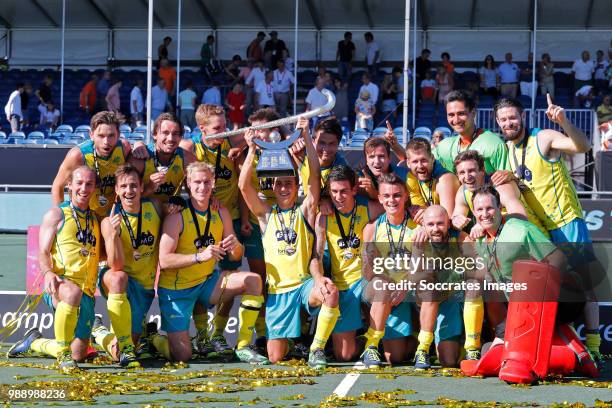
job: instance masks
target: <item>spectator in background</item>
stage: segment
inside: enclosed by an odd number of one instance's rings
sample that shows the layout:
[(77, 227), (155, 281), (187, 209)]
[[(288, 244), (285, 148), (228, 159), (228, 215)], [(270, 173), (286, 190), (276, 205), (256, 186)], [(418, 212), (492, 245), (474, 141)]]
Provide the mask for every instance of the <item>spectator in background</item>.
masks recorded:
[(590, 109), (592, 107), (592, 103), (594, 98), (594, 89), (592, 85), (584, 85), (576, 91), (574, 103), (575, 107), (580, 108)]
[(596, 111), (598, 122), (600, 125), (609, 121), (612, 120), (612, 104), (611, 106), (612, 99), (612, 95), (605, 95), (600, 106), (598, 107)]
[(430, 50), (425, 48), (421, 51), (421, 55), (416, 59), (416, 85), (420, 87), (420, 81), (425, 80), (426, 73), (431, 71), (432, 67), (432, 63), (429, 59), (431, 54)]
[(290, 99), (290, 87), (295, 81), (292, 73), (285, 69), (285, 65), (283, 60), (277, 60), (277, 69), (273, 73), (274, 98), (278, 114), (282, 117), (287, 116), (287, 109)]
[(431, 71), (427, 71), (425, 74), (425, 78), (421, 81), (420, 89), (421, 93), (421, 101), (435, 101), (436, 89), (436, 81), (432, 77)]
[(141, 126), (144, 122), (144, 100), (142, 91), (144, 84), (144, 80), (139, 78), (130, 93), (130, 112), (132, 121), (132, 125), (135, 127)]
[[(392, 70), (392, 74), (394, 78), (394, 82), (397, 90), (396, 101), (398, 105), (403, 104), (404, 90), (404, 74), (402, 68), (396, 65)], [(412, 71), (408, 68), (408, 79), (409, 81), (408, 86), (410, 89), (411, 83)]]
[(498, 68), (497, 70), (493, 56), (489, 54), (485, 58), (483, 66), (479, 69), (480, 81), (480, 92), (483, 94), (490, 95), (496, 100), (498, 95), (499, 79)]
[(360, 92), (359, 98), (355, 101), (355, 110), (356, 116), (355, 129), (365, 129), (369, 131), (373, 130), (373, 119), (376, 112), (375, 104), (370, 100), (370, 94), (368, 90), (365, 89)]
[(434, 148), (444, 139), (444, 134), (443, 132), (439, 130), (435, 130), (432, 134), (431, 141), (431, 147)]
[(397, 120), (397, 114), (396, 110), (397, 106), (397, 87), (394, 82), (392, 74), (387, 73), (389, 74), (385, 74), (381, 87), (382, 111), (385, 118), (389, 114), (388, 119), (394, 127)]
[(282, 60), (283, 60), (285, 64), (285, 68), (289, 71), (295, 74), (294, 70), (295, 68), (294, 60), (290, 57), (289, 50), (285, 48), (282, 53)]
[(44, 107), (44, 111), (41, 111), (40, 120), (40, 127), (44, 130), (46, 130), (50, 132), (54, 132), (58, 125), (60, 117), (60, 111), (56, 107), (53, 101), (48, 101)]
[(218, 81), (213, 81), (212, 86), (205, 91), (202, 97), (201, 104), (209, 104), (219, 106), (223, 106), (222, 101), (220, 90), (219, 88), (220, 84)]
[(31, 93), (32, 95), (32, 88), (31, 84), (26, 82), (24, 85), (24, 92), (20, 94), (21, 102), (21, 107), (23, 115), (22, 121), (24, 128), (30, 125), (29, 118), (28, 109)]
[(245, 81), (247, 101), (247, 107), (246, 114), (248, 115), (254, 110), (253, 108), (255, 104), (255, 94), (258, 87), (260, 83), (265, 82), (265, 78), (266, 74), (263, 68), (264, 65), (262, 60), (255, 60), (255, 66), (251, 70)]
[(371, 78), (370, 74), (366, 72), (362, 76), (362, 85), (359, 91), (359, 95), (361, 95), (362, 91), (367, 90), (368, 92), (369, 102), (376, 105), (378, 101), (379, 91), (379, 87), (375, 83), (371, 82)]
[(168, 47), (172, 41), (172, 37), (166, 36), (163, 40), (162, 44), (159, 45), (158, 50), (158, 69), (161, 65), (161, 60), (164, 59), (168, 59)]
[(240, 66), (239, 71), (238, 80), (242, 85), (246, 85), (246, 81), (250, 74), (253, 68), (253, 61), (247, 59), (246, 63), (244, 63)]
[(196, 129), (195, 113), (197, 96), (193, 89), (193, 85), (191, 81), (187, 81), (185, 89), (179, 93), (179, 99), (180, 119), (181, 123), (187, 126), (192, 130)]
[(261, 43), (265, 38), (265, 33), (260, 31), (257, 35), (255, 39), (253, 39), (247, 48), (246, 55), (247, 60), (256, 61), (263, 60), (264, 54), (263, 56), (263, 51)]
[(269, 32), (270, 38), (265, 44), (264, 49), (264, 58), (266, 62), (267, 67), (272, 70), (277, 67), (277, 63), (282, 57), (283, 50), (287, 49), (284, 41), (279, 39), (277, 31), (273, 31)]
[(224, 67), (225, 72), (227, 76), (227, 82), (233, 85), (235, 83), (239, 81), (240, 67), (242, 63), (242, 58), (238, 55), (234, 55), (231, 61), (228, 65)]
[(326, 70), (324, 78), (323, 76), (324, 82), (324, 88), (331, 91), (335, 93), (336, 91), (335, 85), (334, 83), (334, 79), (331, 72)]
[[(325, 105), (327, 102), (327, 98), (322, 92), (323, 88), (324, 90), (325, 81), (323, 78), (317, 77), (314, 88), (310, 89), (305, 100), (306, 104), (306, 111), (313, 110)], [(310, 126), (313, 130), (318, 121), (330, 115), (330, 112), (326, 112), (325, 114), (312, 118)]]
[(581, 55), (581, 59), (579, 59), (574, 62), (571, 70), (574, 77), (574, 93), (575, 93), (582, 88), (587, 85), (592, 85), (592, 76), (594, 68), (594, 62), (590, 60), (590, 56), (589, 52), (585, 50)]
[(96, 88), (96, 92), (97, 94), (95, 111), (98, 112), (106, 109), (106, 101), (105, 103), (106, 96), (111, 85), (111, 79), (112, 79), (110, 71), (104, 71), (102, 78), (98, 82)]
[(520, 73), (519, 79), (519, 83), (521, 95), (530, 96), (531, 98), (532, 92), (537, 92), (536, 83), (533, 79), (533, 53), (530, 52), (528, 55), (528, 59), (526, 63), (522, 63)]
[(254, 111), (262, 108), (274, 108), (275, 106), (273, 80), (273, 76), (274, 76), (272, 71), (267, 71), (265, 74), (264, 81), (259, 82), (255, 89), (255, 102)]
[(108, 111), (116, 112), (120, 112), (121, 108), (120, 99), (120, 93), (119, 91), (122, 85), (122, 80), (113, 80), (114, 84), (110, 87), (105, 99), (107, 106)]
[(441, 55), (442, 64), (445, 68), (446, 72), (452, 75), (454, 74), (454, 66), (451, 62), (451, 58), (449, 53), (444, 51)]
[(348, 121), (349, 110), (348, 97), (348, 82), (345, 82), (338, 78), (335, 79), (336, 97), (336, 103), (333, 109), (333, 113), (341, 122)]
[(40, 104), (45, 105), (52, 100), (52, 89), (51, 89), (53, 81), (52, 77), (49, 75), (44, 75), (43, 81), (39, 87), (34, 94), (38, 97)]
[(539, 63), (538, 73), (540, 89), (540, 93), (543, 95), (549, 94), (554, 99), (555, 92), (554, 77), (554, 65), (551, 61), (550, 55), (548, 53), (544, 53), (542, 56), (540, 64)]
[(21, 105), (21, 95), (25, 90), (25, 85), (22, 83), (18, 83), (15, 90), (10, 94), (7, 102), (4, 108), (5, 113), (7, 121), (10, 123), (11, 128), (11, 132), (16, 132), (20, 130), (20, 128), (23, 116)]
[(175, 85), (177, 77), (176, 71), (170, 64), (168, 59), (162, 59), (160, 63), (160, 67), (158, 71), (158, 76), (164, 80), (165, 88), (169, 96), (175, 95)]
[(604, 54), (602, 50), (598, 50), (596, 53), (596, 60), (594, 63), (594, 72), (593, 76), (594, 80), (595, 90), (598, 95), (603, 95), (607, 94), (608, 90), (608, 80), (606, 76), (609, 64), (609, 61), (604, 59)]
[(233, 129), (235, 130), (244, 126), (245, 120), (246, 96), (242, 90), (242, 85), (239, 83), (235, 83), (233, 87), (231, 92), (228, 93), (226, 99), (226, 105), (228, 109), (228, 113), (229, 119), (233, 125)]
[(94, 74), (91, 77), (90, 81), (86, 83), (80, 93), (79, 102), (79, 107), (84, 110), (87, 115), (93, 114), (97, 101), (97, 90), (98, 76)]
[(499, 74), (500, 78), (500, 92), (501, 96), (505, 96), (513, 98), (516, 98), (518, 91), (518, 86), (520, 71), (519, 67), (515, 63), (511, 62), (513, 57), (511, 53), (505, 53), (505, 62), (501, 64), (498, 69)]
[(206, 39), (201, 48), (200, 54), (202, 71), (205, 71), (208, 66), (214, 58), (214, 43), (215, 39), (213, 35), (208, 35)]
[(169, 95), (167, 91), (164, 79), (160, 77), (157, 81), (157, 85), (153, 86), (151, 90), (151, 116), (150, 120), (153, 121), (167, 109), (172, 110), (169, 99)]
[(378, 45), (374, 40), (374, 36), (371, 32), (367, 32), (363, 35), (366, 43), (365, 56), (365, 62), (369, 73), (375, 78), (378, 71), (378, 65), (380, 61), (380, 49)]
[(439, 65), (436, 77), (436, 87), (438, 91), (438, 103), (443, 105), (447, 95), (454, 89), (454, 83), (453, 74), (449, 73), (447, 69), (444, 65)]
[(344, 81), (349, 81), (352, 70), (352, 64), (354, 59), (355, 53), (355, 46), (352, 40), (352, 33), (348, 31), (344, 33), (344, 40), (339, 41), (337, 45), (336, 60), (338, 63), (338, 73), (340, 77)]

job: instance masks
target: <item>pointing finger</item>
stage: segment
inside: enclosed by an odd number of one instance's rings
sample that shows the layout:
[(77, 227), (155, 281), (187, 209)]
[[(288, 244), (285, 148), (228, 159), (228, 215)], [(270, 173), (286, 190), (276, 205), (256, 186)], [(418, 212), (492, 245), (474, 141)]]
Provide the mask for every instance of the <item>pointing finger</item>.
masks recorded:
[(553, 102), (551, 97), (549, 93), (547, 93), (547, 102), (548, 106), (554, 105), (553, 104)]
[(387, 128), (389, 132), (393, 132), (393, 129), (390, 123), (391, 122), (387, 120), (386, 123)]

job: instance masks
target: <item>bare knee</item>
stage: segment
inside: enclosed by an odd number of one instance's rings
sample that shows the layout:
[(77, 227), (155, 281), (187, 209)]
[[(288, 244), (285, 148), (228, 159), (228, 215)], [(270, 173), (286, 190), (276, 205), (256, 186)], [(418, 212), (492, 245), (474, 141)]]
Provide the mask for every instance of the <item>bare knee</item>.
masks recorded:
[(262, 291), (262, 281), (261, 277), (257, 274), (252, 272), (245, 272), (244, 283), (245, 293), (252, 295), (260, 295)]
[(188, 362), (192, 356), (192, 352), (191, 347), (185, 347), (183, 344), (177, 345), (170, 344), (170, 353), (173, 361), (182, 362)]
[(268, 355), (269, 360), (273, 363), (276, 363), (283, 360), (287, 352), (287, 346), (286, 342), (278, 341), (269, 341), (267, 345)]
[(109, 271), (104, 274), (104, 282), (108, 289), (108, 294), (116, 294), (123, 293), (126, 291), (128, 280), (128, 276), (125, 272), (121, 271)]
[(337, 307), (339, 303), (339, 292), (336, 286), (334, 285), (327, 285), (328, 292), (329, 292), (325, 297), (324, 304), (329, 307)]
[(69, 281), (65, 280), (61, 284), (59, 292), (59, 300), (72, 306), (78, 306), (80, 303), (82, 295), (82, 291), (78, 286), (73, 283)]
[(87, 351), (89, 344), (89, 339), (82, 339), (76, 338), (72, 341), (71, 346), (72, 358), (78, 362), (84, 362), (87, 356)]

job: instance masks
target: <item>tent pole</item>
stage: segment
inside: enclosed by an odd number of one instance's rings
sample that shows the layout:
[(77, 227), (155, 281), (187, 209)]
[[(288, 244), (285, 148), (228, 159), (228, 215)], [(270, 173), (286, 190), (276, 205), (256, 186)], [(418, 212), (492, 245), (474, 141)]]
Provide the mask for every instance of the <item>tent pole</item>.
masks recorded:
[(177, 26), (178, 24), (177, 41), (177, 69), (176, 67), (177, 74), (176, 85), (175, 89), (176, 97), (176, 106), (178, 111), (179, 103), (180, 77), (181, 48), (181, 36), (182, 28), (181, 24), (182, 4), (182, 0), (178, 0), (178, 21)]
[(294, 74), (293, 99), (293, 115), (297, 115), (297, 79), (298, 57), (298, 33), (299, 11), (299, 0), (295, 0), (295, 17), (294, 40), (294, 69), (293, 76)]
[(417, 91), (416, 74), (417, 43), (417, 17), (418, 19), (417, 10), (418, 0), (414, 0), (414, 13), (413, 18), (414, 22), (413, 35), (413, 68), (412, 77), (413, 81), (412, 88), (413, 86), (412, 99), (412, 129), (414, 130), (416, 126), (416, 95)]
[(147, 100), (146, 107), (147, 105), (146, 126), (147, 126), (146, 139), (147, 145), (151, 140), (151, 117), (152, 109), (151, 104), (152, 100), (151, 96), (152, 86), (152, 48), (153, 22), (154, 0), (149, 0), (148, 7), (148, 38), (147, 61)]
[(537, 14), (538, 0), (534, 0), (534, 13), (532, 47), (532, 52), (533, 56), (532, 61), (532, 70), (531, 109), (531, 121), (530, 125), (532, 128), (536, 126), (535, 122), (536, 118), (535, 105), (535, 100), (537, 91), (536, 76), (536, 54), (537, 32)]
[(65, 28), (66, 6), (66, 0), (62, 0), (62, 18), (61, 41), (61, 69), (60, 92), (60, 123), (63, 123), (63, 117), (64, 95), (64, 78), (65, 72), (64, 74), (65, 57), (64, 52), (65, 54)]
[(403, 76), (404, 80), (403, 99), (403, 108), (402, 112), (403, 114), (402, 137), (404, 147), (407, 142), (408, 110), (408, 87), (409, 81), (408, 77), (409, 63), (409, 55), (410, 43), (409, 39), (410, 35), (410, 0), (405, 0), (405, 22), (404, 31), (405, 29), (404, 38), (404, 59)]

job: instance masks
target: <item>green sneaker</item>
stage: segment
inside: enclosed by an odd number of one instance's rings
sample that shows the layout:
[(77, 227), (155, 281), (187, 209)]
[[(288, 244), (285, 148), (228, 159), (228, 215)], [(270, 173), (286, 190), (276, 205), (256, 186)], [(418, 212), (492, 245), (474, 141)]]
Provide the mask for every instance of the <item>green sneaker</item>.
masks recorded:
[(476, 349), (469, 349), (471, 350), (466, 350), (465, 360), (480, 360), (481, 356), (481, 354), (480, 350)]
[(137, 368), (141, 366), (137, 359), (134, 346), (131, 344), (125, 347), (121, 351), (119, 358), (119, 366), (126, 368)]
[(219, 356), (214, 347), (208, 338), (208, 334), (206, 330), (200, 330), (194, 339), (195, 349), (200, 356), (204, 358), (218, 358)]
[(211, 337), (210, 342), (214, 348), (214, 351), (220, 356), (224, 358), (233, 358), (234, 352), (232, 348), (228, 345), (226, 340), (223, 335), (218, 335)]
[(72, 357), (72, 353), (69, 349), (60, 354), (57, 358), (58, 369), (60, 372), (68, 374), (75, 371), (79, 369), (76, 361)]
[(323, 349), (316, 349), (313, 351), (309, 351), (308, 364), (311, 368), (318, 369), (322, 369), (326, 368), (327, 364), (325, 353)]
[(378, 368), (382, 365), (380, 353), (377, 348), (373, 346), (369, 346), (369, 347), (365, 349), (360, 358), (362, 362), (366, 368)]
[(252, 346), (248, 346), (235, 350), (235, 354), (239, 361), (255, 365), (267, 365), (271, 362), (264, 356), (258, 353), (254, 350)]

